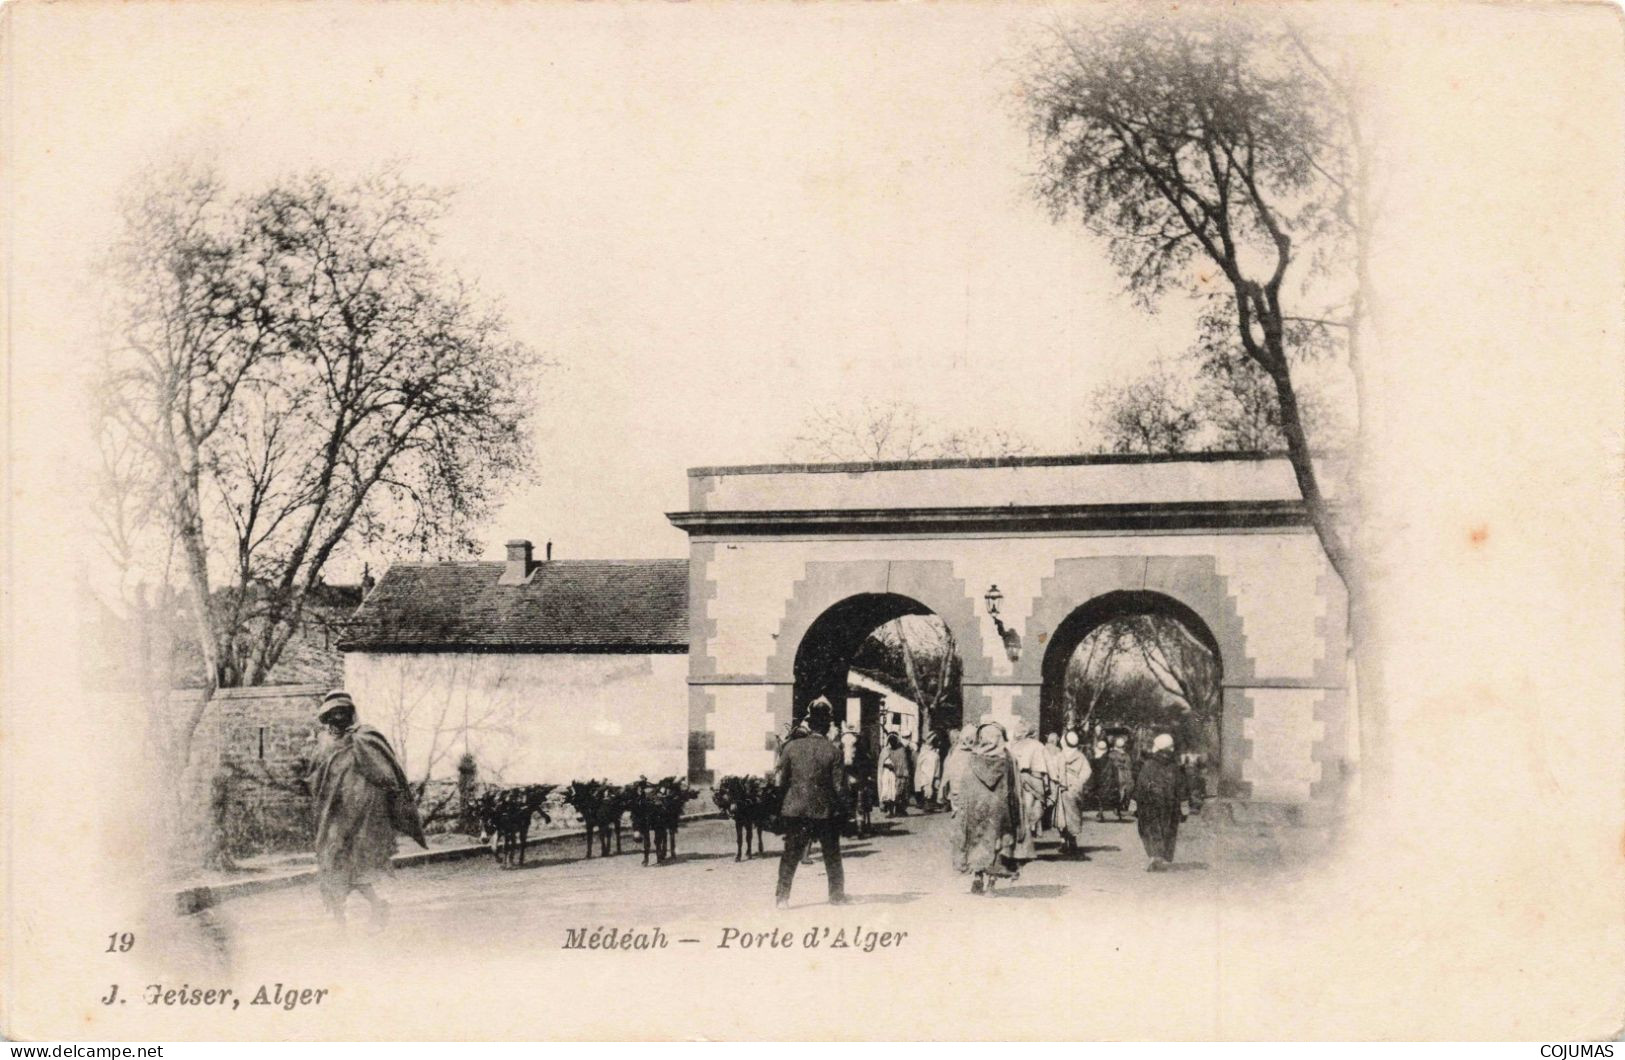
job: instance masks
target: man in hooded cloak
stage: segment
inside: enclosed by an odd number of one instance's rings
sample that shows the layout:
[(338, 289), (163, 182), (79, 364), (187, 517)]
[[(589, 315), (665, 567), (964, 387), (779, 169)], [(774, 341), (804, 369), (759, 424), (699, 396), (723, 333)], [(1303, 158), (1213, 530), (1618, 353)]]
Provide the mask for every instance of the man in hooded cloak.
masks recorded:
[(378, 896), (373, 885), (377, 877), (390, 871), (398, 832), (427, 847), (416, 803), (400, 762), (384, 735), (371, 726), (358, 724), (355, 704), (346, 692), (334, 689), (324, 697), (317, 718), (324, 727), (319, 757), (306, 783), (313, 796), (317, 824), (315, 847), (320, 895), (335, 920), (343, 925), (349, 892), (358, 891), (370, 904), (373, 924), (381, 928), (388, 919), (388, 903)]
[(958, 872), (975, 874), (971, 893), (991, 895), (995, 879), (1016, 877), (1015, 853), (1022, 822), (1015, 767), (1007, 747), (1003, 727), (994, 721), (977, 726), (974, 745), (957, 756), (954, 789), (953, 865)]

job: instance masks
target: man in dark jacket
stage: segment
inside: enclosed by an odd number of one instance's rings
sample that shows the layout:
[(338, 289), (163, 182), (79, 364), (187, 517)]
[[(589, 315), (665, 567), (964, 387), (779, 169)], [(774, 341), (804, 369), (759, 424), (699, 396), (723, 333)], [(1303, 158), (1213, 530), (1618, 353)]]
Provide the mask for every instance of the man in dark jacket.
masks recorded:
[(841, 810), (846, 794), (844, 761), (840, 749), (827, 739), (833, 712), (828, 700), (818, 699), (810, 707), (806, 722), (814, 737), (792, 740), (782, 748), (776, 779), (783, 796), (781, 812), (784, 840), (776, 892), (776, 904), (785, 908), (800, 859), (815, 837), (819, 842), (827, 874), (830, 904), (845, 904), (844, 875), (839, 845)]

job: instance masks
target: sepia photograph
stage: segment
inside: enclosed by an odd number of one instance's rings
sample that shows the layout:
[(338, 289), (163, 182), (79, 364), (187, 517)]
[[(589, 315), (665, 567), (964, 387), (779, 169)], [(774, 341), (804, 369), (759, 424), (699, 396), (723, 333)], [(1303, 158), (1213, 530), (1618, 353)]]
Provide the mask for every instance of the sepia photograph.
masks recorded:
[(0, 1034), (28, 1041), (1613, 1041), (1625, 1023), (1625, 497), (1625, 53), (1619, 9), (1605, 4), (691, 3), (21, 2), (4, 10), (6, 457)]

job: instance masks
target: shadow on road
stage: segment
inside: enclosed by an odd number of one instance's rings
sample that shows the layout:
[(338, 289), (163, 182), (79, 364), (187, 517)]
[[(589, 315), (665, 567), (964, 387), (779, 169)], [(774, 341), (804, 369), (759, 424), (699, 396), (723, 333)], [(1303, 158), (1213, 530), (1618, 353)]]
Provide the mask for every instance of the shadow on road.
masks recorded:
[(848, 903), (854, 905), (880, 904), (889, 905), (904, 904), (916, 901), (924, 896), (924, 892), (910, 891), (893, 894), (858, 894), (848, 895)]
[(1121, 849), (1114, 846), (1080, 848), (1077, 852), (1069, 853), (1057, 851), (1037, 855), (1034, 860), (1038, 862), (1055, 863), (1084, 863), (1091, 860), (1089, 854), (1093, 851), (1103, 851), (1114, 852)]
[(668, 866), (690, 862), (724, 859), (732, 860), (733, 855), (722, 853), (702, 853), (684, 852), (670, 857), (664, 862), (657, 863), (651, 860), (648, 867), (653, 867), (657, 865)]
[(1056, 898), (1070, 890), (1066, 885), (1047, 884), (1045, 885), (1021, 885), (1006, 887), (997, 887), (994, 893), (994, 898), (1004, 898), (1008, 897), (1025, 899), (1044, 898)]
[(1187, 862), (1181, 863), (1175, 862), (1169, 863), (1166, 867), (1166, 871), (1173, 872), (1207, 871), (1210, 867), (1206, 862)]

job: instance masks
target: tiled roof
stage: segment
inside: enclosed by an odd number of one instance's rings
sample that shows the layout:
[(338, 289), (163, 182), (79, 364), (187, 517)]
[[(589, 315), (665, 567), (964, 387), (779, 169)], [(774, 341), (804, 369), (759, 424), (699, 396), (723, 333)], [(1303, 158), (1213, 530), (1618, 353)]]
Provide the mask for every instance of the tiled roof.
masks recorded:
[(618, 648), (679, 652), (687, 649), (688, 562), (682, 560), (597, 561), (574, 560), (537, 563), (527, 583), (510, 586), (498, 584), (506, 565), (500, 561), (393, 565), (365, 599), (341, 648), (345, 650), (458, 650), (607, 651)]

